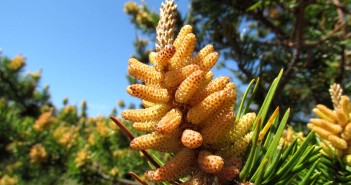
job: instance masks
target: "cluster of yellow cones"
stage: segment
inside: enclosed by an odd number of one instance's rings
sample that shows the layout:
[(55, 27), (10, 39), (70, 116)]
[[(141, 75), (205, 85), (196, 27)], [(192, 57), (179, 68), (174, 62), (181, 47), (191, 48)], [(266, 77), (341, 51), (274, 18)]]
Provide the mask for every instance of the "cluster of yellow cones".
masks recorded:
[(329, 156), (331, 156), (335, 154), (339, 157), (343, 159), (343, 161), (349, 165), (351, 165), (351, 105), (349, 96), (342, 95), (342, 90), (339, 84), (333, 84), (330, 89), (330, 92), (334, 107), (334, 110), (330, 109), (324, 105), (318, 104), (312, 111), (320, 118), (313, 118), (307, 126), (312, 130), (317, 133), (321, 140), (320, 143), (323, 153)]
[(127, 120), (132, 121), (134, 129), (148, 133), (132, 140), (130, 145), (132, 149), (141, 150), (151, 149), (166, 152), (171, 152), (175, 153), (174, 157), (163, 166), (155, 170), (146, 172), (145, 176), (149, 179), (156, 182), (171, 181), (193, 173), (193, 177), (188, 181), (212, 180), (216, 179), (223, 183), (231, 181), (239, 174), (241, 166), (241, 156), (249, 143), (252, 134), (248, 133), (255, 118), (255, 113), (248, 113), (236, 122), (233, 110), (236, 97), (235, 84), (231, 82), (229, 77), (220, 77), (213, 79), (213, 74), (210, 70), (217, 63), (218, 55), (211, 44), (206, 46), (193, 56), (196, 41), (196, 37), (192, 32), (192, 27), (187, 25), (183, 27), (173, 44), (169, 44), (157, 52), (153, 52), (149, 55), (152, 66), (146, 65), (133, 58), (129, 60), (128, 73), (145, 84), (135, 84), (126, 88), (128, 93), (143, 100), (144, 109), (130, 109), (122, 112), (122, 117)]

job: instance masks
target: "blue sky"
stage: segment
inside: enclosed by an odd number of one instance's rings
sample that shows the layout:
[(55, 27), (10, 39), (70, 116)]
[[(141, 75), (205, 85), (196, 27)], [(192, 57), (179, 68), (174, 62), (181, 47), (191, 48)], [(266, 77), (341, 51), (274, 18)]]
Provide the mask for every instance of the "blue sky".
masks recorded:
[[(122, 98), (127, 104), (131, 102), (138, 103), (137, 98), (132, 98), (126, 93), (125, 89), (128, 84), (126, 79), (127, 69), (127, 61), (134, 52), (133, 42), (137, 35), (136, 31), (129, 18), (123, 11), (123, 5), (128, 0), (106, 0), (102, 1), (84, 0), (62, 0), (58, 1), (36, 0), (2, 0), (0, 4), (0, 47), (4, 56), (11, 57), (21, 53), (27, 58), (27, 66), (24, 72), (33, 72), (42, 69), (41, 88), (49, 83), (52, 101), (57, 107), (62, 107), (62, 100), (66, 97), (70, 98), (68, 103), (79, 106), (83, 100), (87, 100), (89, 116), (103, 115), (107, 117), (113, 108), (117, 106), (117, 101)], [(188, 0), (175, 0), (181, 12), (186, 12), (188, 7)], [(146, 0), (146, 4), (154, 10), (158, 11), (162, 1)]]

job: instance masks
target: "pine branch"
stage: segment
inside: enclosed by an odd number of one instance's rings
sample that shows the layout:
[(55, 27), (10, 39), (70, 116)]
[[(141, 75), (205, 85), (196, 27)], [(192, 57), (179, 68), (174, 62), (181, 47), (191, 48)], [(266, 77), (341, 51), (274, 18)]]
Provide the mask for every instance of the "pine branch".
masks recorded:
[(295, 71), (294, 68), (299, 61), (299, 56), (302, 48), (301, 48), (303, 41), (304, 30), (305, 24), (304, 14), (305, 6), (305, 0), (300, 0), (299, 6), (299, 10), (297, 16), (295, 24), (295, 28), (297, 28), (296, 48), (294, 50), (293, 57), (288, 67), (284, 76), (283, 77), (282, 81), (278, 90), (278, 92), (281, 92), (284, 88), (284, 87), (291, 77)]

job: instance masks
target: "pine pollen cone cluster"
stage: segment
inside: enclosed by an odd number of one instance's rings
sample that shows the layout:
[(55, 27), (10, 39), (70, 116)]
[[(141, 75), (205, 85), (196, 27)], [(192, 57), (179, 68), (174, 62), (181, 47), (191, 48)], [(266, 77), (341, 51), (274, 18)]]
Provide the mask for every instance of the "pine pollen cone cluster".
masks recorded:
[(334, 107), (333, 111), (324, 105), (318, 104), (312, 111), (320, 118), (312, 118), (307, 126), (317, 134), (321, 139), (320, 145), (322, 145), (323, 153), (329, 156), (336, 154), (340, 158), (349, 165), (351, 165), (351, 105), (349, 96), (342, 95), (342, 90), (339, 84), (333, 84), (329, 90), (332, 100)]
[(193, 55), (196, 41), (196, 37), (192, 32), (192, 26), (186, 25), (180, 31), (174, 42), (166, 45), (158, 51), (150, 53), (149, 58), (151, 65), (144, 64), (133, 58), (129, 60), (128, 73), (143, 83), (128, 86), (127, 91), (130, 95), (142, 99), (143, 109), (130, 109), (122, 112), (122, 118), (133, 122), (133, 128), (146, 134), (133, 139), (130, 144), (131, 148), (137, 150), (151, 149), (176, 154), (161, 167), (144, 173), (147, 179), (156, 182), (162, 182), (175, 180), (187, 176), (191, 178), (184, 184), (205, 183), (217, 180), (222, 184), (228, 183), (237, 177), (242, 166), (241, 158), (245, 151), (252, 134), (250, 130), (255, 118), (255, 113), (246, 113), (235, 123), (234, 105), (236, 98), (235, 84), (226, 76), (213, 79), (214, 74), (210, 70), (216, 63), (219, 57), (213, 46), (209, 44)]

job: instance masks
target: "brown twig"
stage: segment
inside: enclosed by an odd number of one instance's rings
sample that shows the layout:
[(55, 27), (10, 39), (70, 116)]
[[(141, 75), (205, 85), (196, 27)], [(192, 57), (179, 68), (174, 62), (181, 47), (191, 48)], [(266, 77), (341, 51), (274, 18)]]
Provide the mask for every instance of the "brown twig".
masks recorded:
[(345, 22), (341, 24), (338, 24), (334, 29), (330, 31), (320, 39), (316, 41), (306, 41), (304, 44), (304, 46), (309, 47), (313, 47), (321, 44), (333, 36), (334, 36), (334, 34), (338, 32), (341, 28), (345, 26)]
[[(334, 3), (337, 8), (338, 6), (337, 12), (338, 14), (339, 26), (342, 27), (343, 32), (341, 36), (341, 39), (346, 39), (344, 38), (348, 37), (349, 33), (347, 33), (347, 28), (345, 22), (344, 12), (346, 11), (340, 7), (343, 7), (339, 0), (333, 0), (333, 4)], [(338, 83), (342, 83), (343, 77), (345, 70), (345, 59), (346, 61), (345, 52), (345, 46), (342, 46), (342, 48), (340, 52), (340, 63), (339, 74), (337, 78), (335, 79)]]
[(118, 119), (112, 116), (110, 116), (110, 120), (111, 118), (112, 120), (124, 133), (128, 136), (130, 140), (133, 140), (135, 138), (131, 132), (121, 123), (118, 121)]
[[(112, 116), (110, 116), (110, 118), (130, 139), (131, 140), (133, 140), (135, 138), (131, 132), (121, 123), (118, 120), (118, 119)], [(153, 165), (157, 168), (161, 167), (160, 166), (156, 161), (147, 151), (143, 150), (141, 150), (141, 151), (147, 160)]]
[(343, 9), (339, 8), (341, 7), (341, 2), (340, 4), (339, 0), (333, 0), (333, 3), (338, 7), (337, 11), (339, 22), (340, 24), (344, 25), (343, 28), (343, 32), (345, 33), (347, 32), (345, 22), (344, 16), (344, 12)]
[(344, 38), (344, 39), (348, 39), (351, 38), (351, 32), (350, 32), (346, 34)]
[(301, 51), (303, 40), (304, 29), (305, 23), (304, 15), (305, 5), (305, 0), (300, 0), (300, 2), (297, 16), (295, 26), (297, 30), (296, 47), (294, 50), (293, 55), (293, 57), (290, 63), (282, 80), (278, 89), (278, 93), (281, 92), (285, 85), (288, 81), (294, 72), (294, 67), (299, 61), (299, 56)]
[(148, 185), (146, 182), (141, 179), (138, 175), (133, 172), (129, 172), (129, 173), (132, 177), (143, 185)]

